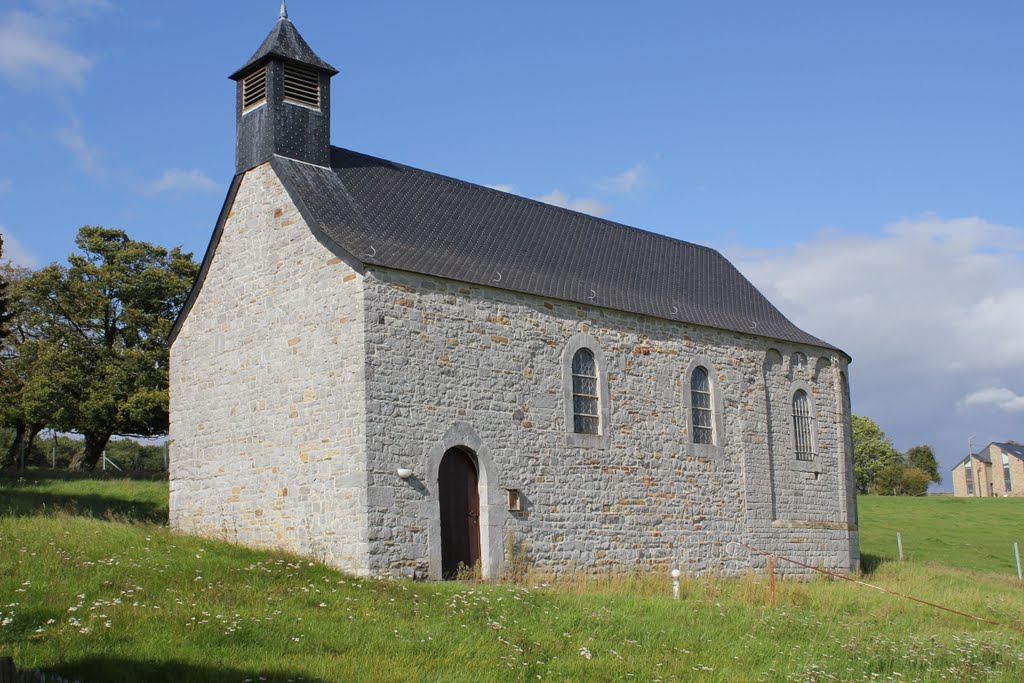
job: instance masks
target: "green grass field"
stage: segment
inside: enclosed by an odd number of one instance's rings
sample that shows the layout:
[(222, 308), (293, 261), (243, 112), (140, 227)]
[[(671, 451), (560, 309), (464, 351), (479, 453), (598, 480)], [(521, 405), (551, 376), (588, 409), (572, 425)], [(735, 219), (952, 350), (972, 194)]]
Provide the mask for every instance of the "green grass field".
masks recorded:
[[(672, 601), (667, 576), (629, 575), (543, 585), (424, 583), (356, 579), (303, 559), (177, 535), (166, 529), (165, 483), (50, 479), (24, 482), (0, 478), (0, 655), (13, 656), (20, 666), (40, 668), (83, 681), (372, 681), (611, 680), (792, 681), (1019, 681), (1024, 679), (1024, 634), (964, 619), (845, 582), (780, 582), (777, 609), (769, 608), (765, 578), (684, 580), (682, 601)], [(867, 498), (860, 501), (866, 551), (882, 559), (866, 580), (1024, 629), (1024, 587), (1001, 569), (970, 571), (947, 566), (940, 546), (921, 540), (920, 556), (909, 552), (907, 517), (925, 529), (947, 501)], [(910, 562), (887, 562), (888, 530), (879, 531), (880, 520), (901, 525)], [(954, 504), (957, 521), (969, 515), (991, 520), (993, 507)]]
[(898, 560), (897, 532), (901, 533), (905, 559), (910, 561), (935, 563), (1017, 577), (1013, 546), (1016, 541), (1024, 553), (1024, 498), (955, 498), (951, 496), (911, 497), (861, 496), (858, 501), (862, 551), (889, 561)]

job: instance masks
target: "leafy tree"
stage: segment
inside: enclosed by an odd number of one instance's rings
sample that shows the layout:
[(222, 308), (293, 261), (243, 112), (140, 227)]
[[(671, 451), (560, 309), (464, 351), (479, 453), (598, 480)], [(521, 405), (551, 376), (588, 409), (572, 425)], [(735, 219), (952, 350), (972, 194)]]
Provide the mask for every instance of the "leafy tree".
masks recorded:
[[(8, 298), (8, 283), (7, 279), (1, 271), (0, 274), (0, 343), (7, 335), (7, 325), (10, 321), (13, 314), (10, 309)], [(0, 263), (3, 259), (3, 238), (0, 234)]]
[(191, 254), (131, 239), (121, 230), (87, 226), (80, 229), (75, 241), (80, 253), (70, 255), (67, 267), (55, 264), (33, 273), (23, 285), (29, 320), (38, 342), (36, 362), (46, 371), (30, 373), (22, 394), (26, 406), (49, 406), (50, 424), (59, 430), (79, 432), (84, 438), (83, 450), (71, 467), (94, 469), (112, 435), (149, 437), (166, 433), (168, 414), (167, 338), (174, 321), (183, 306), (199, 269)]
[(49, 406), (26, 403), (25, 386), (33, 373), (45, 371), (35, 365), (38, 355), (38, 344), (33, 340), (32, 329), (28, 323), (21, 289), (32, 271), (7, 264), (0, 265), (0, 276), (9, 287), (8, 309), (6, 335), (0, 339), (0, 423), (9, 429), (9, 437), (3, 440), (7, 445), (6, 450), (0, 453), (0, 467), (18, 463), (20, 455), (29, 453), (35, 437), (46, 425)]
[(921, 470), (927, 474), (929, 482), (941, 483), (942, 479), (939, 471), (939, 467), (933, 449), (927, 445), (919, 445), (911, 448), (906, 452), (905, 457), (906, 462), (909, 467)]
[(933, 480), (930, 473), (928, 471), (912, 466), (904, 467), (904, 474), (902, 484), (903, 495), (920, 496), (926, 495), (928, 490), (929, 485)]
[(852, 415), (852, 427), (854, 447), (854, 471), (858, 492), (867, 493), (883, 468), (894, 463), (899, 464), (901, 456), (883, 430), (872, 419), (862, 416)]
[(887, 463), (879, 469), (874, 480), (870, 486), (870, 492), (879, 495), (914, 496), (926, 495), (931, 478), (929, 474), (924, 470), (906, 465), (898, 461)]

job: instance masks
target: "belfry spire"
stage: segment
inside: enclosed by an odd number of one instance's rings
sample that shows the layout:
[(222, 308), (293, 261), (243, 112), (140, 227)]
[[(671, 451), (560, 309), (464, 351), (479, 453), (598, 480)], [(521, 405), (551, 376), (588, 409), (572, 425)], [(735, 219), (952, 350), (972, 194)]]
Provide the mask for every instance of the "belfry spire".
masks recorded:
[(266, 162), (275, 156), (282, 156), (325, 167), (330, 164), (330, 79), (339, 72), (315, 54), (289, 18), (286, 1), (282, 0), (278, 19), (268, 35), (254, 55), (230, 77), (237, 82), (236, 113), (237, 126), (236, 169), (240, 173)]

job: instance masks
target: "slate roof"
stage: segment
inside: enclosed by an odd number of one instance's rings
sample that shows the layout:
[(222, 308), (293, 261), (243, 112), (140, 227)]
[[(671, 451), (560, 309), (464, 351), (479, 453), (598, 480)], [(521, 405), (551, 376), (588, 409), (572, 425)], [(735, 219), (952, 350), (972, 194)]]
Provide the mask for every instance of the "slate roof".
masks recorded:
[(1019, 459), (1024, 460), (1024, 446), (1014, 444), (994, 442), (994, 445), (1001, 449), (1004, 452)]
[(336, 69), (316, 55), (300, 34), (287, 16), (282, 16), (275, 24), (273, 28), (255, 54), (240, 68), (229, 77), (234, 80), (240, 79), (242, 75), (260, 63), (269, 59), (273, 56), (308, 65), (333, 76), (338, 73)]
[[(997, 442), (992, 442), (989, 446), (994, 445), (1007, 454), (1022, 460), (1024, 460), (1024, 446), (1007, 443)], [(988, 446), (979, 453), (973, 455), (974, 458), (986, 464), (992, 464), (992, 460), (988, 452)], [(968, 456), (955, 465), (953, 469), (966, 463), (970, 456)]]
[(518, 196), (344, 149), (332, 148), (331, 169), (276, 156), (271, 163), (310, 227), (336, 246), (347, 262), (359, 271), (366, 265), (386, 267), (573, 302), (604, 307), (832, 349), (836, 348), (792, 325), (727, 259), (715, 250)]
[(967, 463), (971, 457), (984, 463), (991, 464), (991, 460), (986, 450), (981, 451), (983, 452), (972, 454), (972, 456), (968, 456), (961, 460), (954, 468)]

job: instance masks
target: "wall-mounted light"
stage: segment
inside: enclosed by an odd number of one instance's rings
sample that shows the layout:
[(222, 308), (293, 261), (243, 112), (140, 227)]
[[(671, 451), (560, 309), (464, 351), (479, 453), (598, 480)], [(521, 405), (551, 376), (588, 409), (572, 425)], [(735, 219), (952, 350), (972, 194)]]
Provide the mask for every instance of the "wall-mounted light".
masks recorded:
[(409, 479), (413, 474), (413, 471), (410, 469), (402, 468), (398, 468), (397, 471), (398, 476), (402, 479), (405, 480)]

